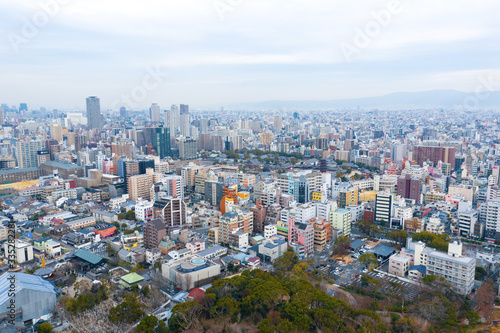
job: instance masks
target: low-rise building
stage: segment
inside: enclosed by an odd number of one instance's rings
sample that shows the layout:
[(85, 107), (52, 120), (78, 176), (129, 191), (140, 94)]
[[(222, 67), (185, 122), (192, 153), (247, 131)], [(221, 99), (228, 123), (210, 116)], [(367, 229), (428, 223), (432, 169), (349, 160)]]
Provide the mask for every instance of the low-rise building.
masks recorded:
[(402, 256), (395, 254), (397, 255), (392, 255), (389, 259), (389, 264), (388, 273), (403, 277), (405, 276), (407, 272), (410, 267), (410, 260), (408, 257)]
[(162, 276), (181, 289), (185, 291), (210, 283), (220, 276), (220, 265), (213, 262), (213, 261), (201, 258), (197, 256), (187, 256), (189, 257), (162, 264)]

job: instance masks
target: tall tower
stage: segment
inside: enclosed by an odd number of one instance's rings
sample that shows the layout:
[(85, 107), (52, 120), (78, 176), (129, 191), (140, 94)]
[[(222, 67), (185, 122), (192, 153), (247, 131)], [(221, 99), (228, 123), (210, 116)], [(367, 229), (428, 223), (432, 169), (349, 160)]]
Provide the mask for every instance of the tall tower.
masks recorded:
[(186, 137), (190, 136), (190, 132), (189, 129), (190, 125), (189, 118), (189, 107), (190, 106), (181, 104), (180, 107), (180, 133), (185, 137)]
[(100, 102), (99, 98), (94, 96), (91, 96), (86, 99), (87, 116), (88, 124), (88, 125), (91, 129), (100, 128), (101, 128), (101, 119)]
[(180, 118), (179, 109), (177, 105), (172, 105), (171, 107), (169, 121), (170, 133), (171, 137), (176, 137), (178, 131), (180, 120)]
[(155, 123), (159, 122), (160, 120), (160, 107), (157, 103), (153, 103), (151, 107), (150, 108), (150, 117), (152, 122)]

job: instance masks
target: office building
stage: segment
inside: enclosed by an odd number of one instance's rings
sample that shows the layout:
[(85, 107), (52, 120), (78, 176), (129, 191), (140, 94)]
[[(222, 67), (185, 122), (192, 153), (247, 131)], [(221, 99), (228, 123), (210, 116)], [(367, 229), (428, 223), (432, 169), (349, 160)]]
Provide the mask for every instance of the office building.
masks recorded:
[(299, 179), (294, 181), (293, 184), (294, 188), (293, 192), (295, 199), (296, 203), (306, 203), (310, 201), (310, 193), (309, 182), (306, 177), (305, 175), (301, 175)]
[(204, 189), (205, 199), (210, 205), (214, 206), (218, 206), (223, 196), (223, 188), (224, 186), (222, 182), (214, 181), (205, 181), (204, 185)]
[(165, 127), (158, 127), (153, 129), (152, 136), (152, 144), (158, 156), (162, 159), (168, 156), (172, 156), (171, 150), (170, 137), (170, 129)]
[(86, 99), (87, 121), (88, 127), (91, 129), (101, 128), (102, 126), (102, 117), (100, 107), (100, 101), (98, 97), (92, 96)]
[(160, 122), (160, 107), (157, 103), (153, 103), (150, 108), (150, 118), (152, 123), (156, 123)]
[(382, 222), (389, 223), (392, 214), (393, 206), (393, 199), (392, 195), (388, 192), (380, 192), (376, 194), (375, 208), (375, 212), (374, 216), (375, 222)]

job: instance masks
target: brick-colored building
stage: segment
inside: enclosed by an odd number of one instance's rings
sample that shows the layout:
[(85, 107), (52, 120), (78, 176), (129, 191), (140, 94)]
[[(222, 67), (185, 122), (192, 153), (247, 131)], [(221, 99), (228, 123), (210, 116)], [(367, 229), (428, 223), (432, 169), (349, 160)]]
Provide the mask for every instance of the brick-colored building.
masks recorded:
[(162, 220), (158, 219), (153, 219), (146, 223), (144, 227), (144, 244), (146, 248), (153, 248), (158, 247), (161, 241), (166, 235), (166, 227)]

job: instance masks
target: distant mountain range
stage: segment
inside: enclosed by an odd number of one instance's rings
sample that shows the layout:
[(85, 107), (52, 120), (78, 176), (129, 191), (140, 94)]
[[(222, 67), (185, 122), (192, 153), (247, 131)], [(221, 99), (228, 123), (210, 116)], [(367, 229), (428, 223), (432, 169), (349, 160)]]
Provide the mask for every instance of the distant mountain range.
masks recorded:
[(500, 91), (485, 92), (478, 95), (474, 93), (463, 92), (454, 90), (430, 90), (432, 91), (414, 92), (398, 92), (382, 96), (361, 98), (326, 100), (273, 100), (260, 102), (240, 103), (236, 103), (224, 105), (225, 108), (233, 109), (252, 110), (283, 109), (296, 110), (349, 109), (379, 109), (383, 110), (394, 109), (402, 110), (409, 109), (448, 108), (455, 108), (459, 110), (472, 110), (478, 108), (500, 108)]

